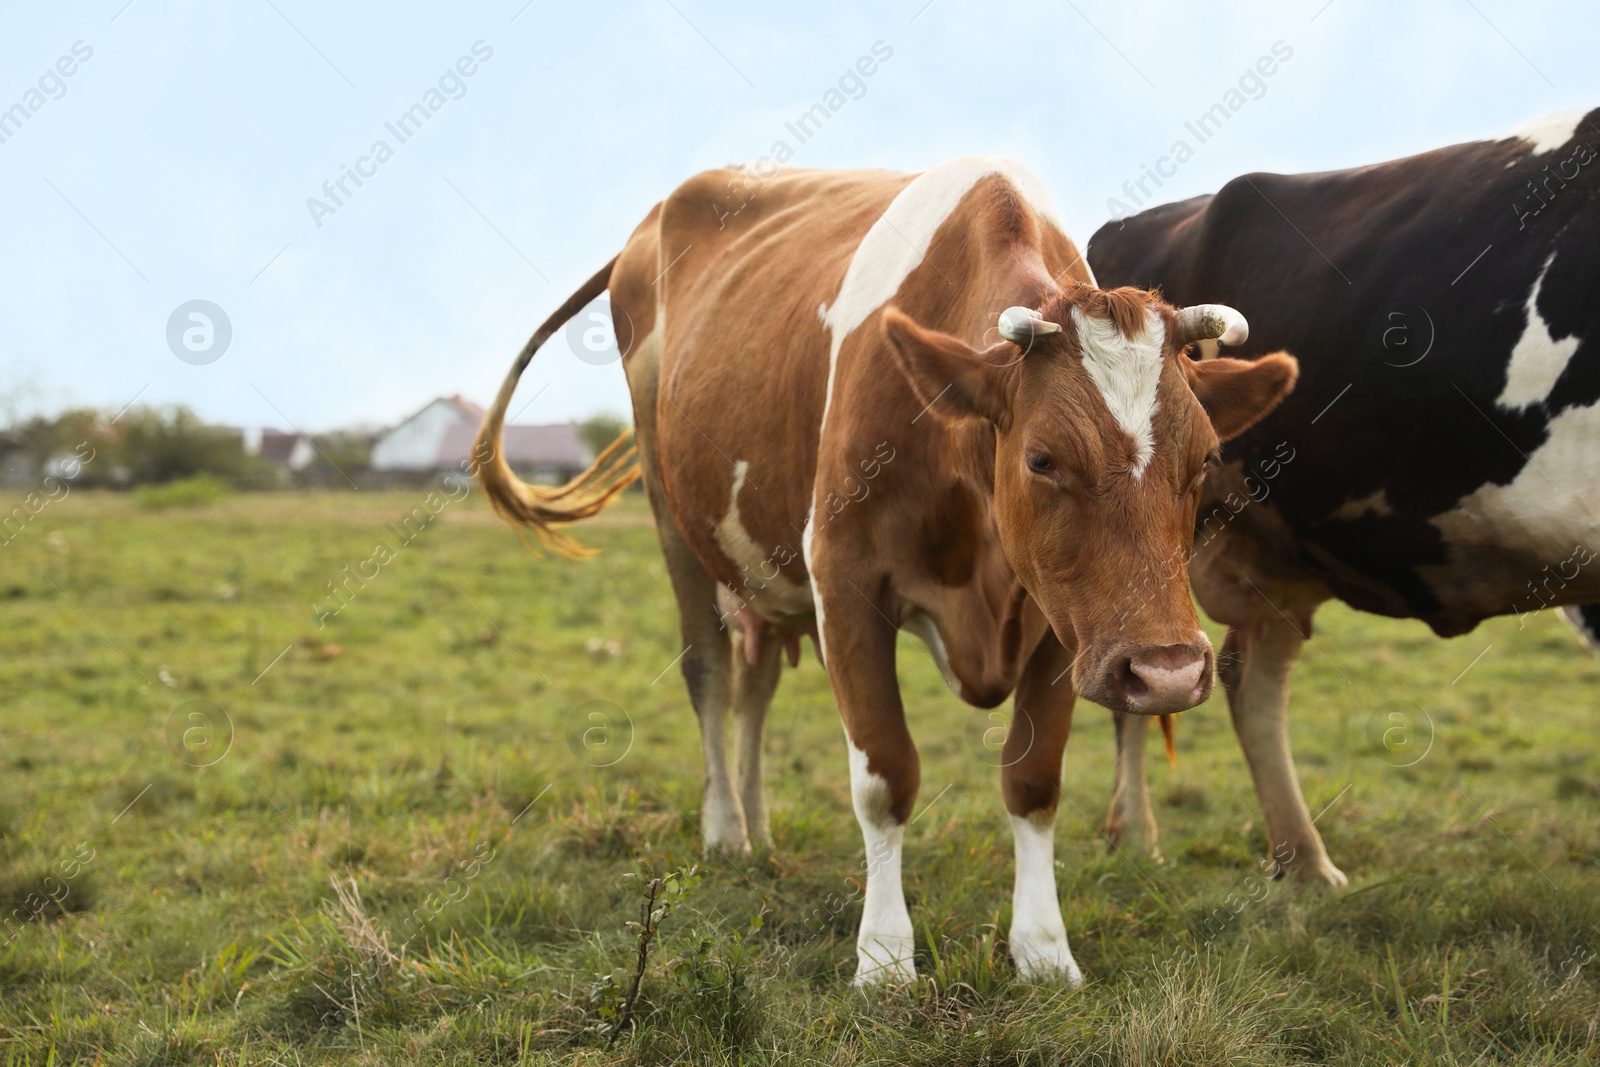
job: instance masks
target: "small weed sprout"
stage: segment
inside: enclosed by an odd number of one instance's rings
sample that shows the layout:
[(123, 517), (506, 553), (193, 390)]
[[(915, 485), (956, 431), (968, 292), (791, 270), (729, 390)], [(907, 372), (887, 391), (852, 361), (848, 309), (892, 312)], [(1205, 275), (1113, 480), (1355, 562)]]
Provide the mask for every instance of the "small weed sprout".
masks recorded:
[(662, 923), (676, 905), (681, 904), (702, 880), (697, 866), (676, 869), (663, 876), (648, 876), (642, 873), (628, 873), (623, 879), (640, 898), (638, 920), (624, 923), (637, 940), (637, 952), (633, 973), (625, 996), (612, 974), (601, 975), (591, 990), (591, 999), (596, 1002), (602, 1023), (610, 1022), (607, 1040), (608, 1048), (630, 1023), (647, 965), (650, 948)]

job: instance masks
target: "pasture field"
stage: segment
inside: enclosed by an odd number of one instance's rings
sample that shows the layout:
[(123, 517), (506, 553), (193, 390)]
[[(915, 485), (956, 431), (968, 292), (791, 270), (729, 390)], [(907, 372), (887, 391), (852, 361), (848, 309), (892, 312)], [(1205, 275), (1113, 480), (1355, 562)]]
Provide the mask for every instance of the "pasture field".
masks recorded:
[[(1108, 851), (1098, 832), (1113, 780), (1110, 715), (1079, 703), (1058, 826), (1058, 874), (1069, 934), (1089, 984), (1077, 991), (1017, 982), (1006, 956), (1012, 860), (985, 718), (949, 695), (913, 638), (902, 638), (902, 679), (924, 766), (920, 811), (907, 836), (906, 885), (918, 936), (916, 985), (866, 994), (851, 989), (861, 856), (838, 717), (811, 651), (780, 687), (766, 741), (775, 849), (763, 856), (700, 857), (697, 828), (702, 767), (695, 724), (676, 668), (675, 611), (643, 499), (636, 494), (575, 533), (604, 553), (584, 562), (530, 556), (473, 492), (402, 545), (387, 526), (423, 502), (420, 491), (240, 495), (196, 506), (153, 509), (126, 495), (79, 492), (50, 505), (0, 552), (0, 1064), (448, 1064), (601, 1063), (971, 1064), (1596, 1063), (1600, 1050), (1600, 665), (1554, 614), (1496, 620), (1457, 640), (1330, 606), (1297, 670), (1294, 741), (1310, 804), (1351, 889), (1335, 894), (1265, 880), (1259, 812), (1220, 694), (1179, 719), (1176, 771), (1152, 748), (1151, 779), (1165, 860)], [(698, 877), (659, 925), (628, 1025), (619, 1027), (639, 953), (637, 879), (699, 865)], [(319, 628), (313, 608), (382, 541), (393, 556)]]

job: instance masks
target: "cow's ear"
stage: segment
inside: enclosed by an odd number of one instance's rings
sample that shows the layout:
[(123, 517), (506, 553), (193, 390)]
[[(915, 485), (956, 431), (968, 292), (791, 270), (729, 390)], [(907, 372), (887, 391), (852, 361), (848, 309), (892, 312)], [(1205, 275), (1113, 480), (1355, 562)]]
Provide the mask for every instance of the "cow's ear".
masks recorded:
[(1252, 360), (1217, 358), (1199, 361), (1185, 360), (1192, 388), (1209, 416), (1218, 437), (1225, 440), (1237, 436), (1266, 415), (1293, 390), (1298, 376), (1298, 361), (1287, 353), (1277, 352)]
[(957, 416), (980, 417), (999, 424), (1005, 420), (1009, 412), (1010, 377), (1005, 371), (1005, 351), (1014, 348), (1006, 342), (980, 353), (952, 335), (923, 327), (893, 306), (885, 308), (880, 319), (883, 333), (898, 365), (921, 402), (946, 417)]

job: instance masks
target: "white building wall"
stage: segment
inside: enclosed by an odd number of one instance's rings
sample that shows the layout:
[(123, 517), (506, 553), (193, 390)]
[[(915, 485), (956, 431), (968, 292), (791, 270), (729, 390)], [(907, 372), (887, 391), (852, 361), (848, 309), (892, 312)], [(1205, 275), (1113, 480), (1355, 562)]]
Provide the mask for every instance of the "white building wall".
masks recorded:
[(374, 470), (432, 470), (446, 430), (452, 425), (466, 421), (459, 409), (443, 399), (434, 402), (380, 439), (373, 447), (371, 465)]

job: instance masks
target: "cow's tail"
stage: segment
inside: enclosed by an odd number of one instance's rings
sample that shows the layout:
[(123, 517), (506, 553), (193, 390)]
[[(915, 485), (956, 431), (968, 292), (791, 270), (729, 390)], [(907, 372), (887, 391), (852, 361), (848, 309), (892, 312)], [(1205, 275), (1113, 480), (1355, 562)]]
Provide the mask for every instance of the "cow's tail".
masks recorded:
[(1165, 752), (1170, 767), (1175, 769), (1177, 765), (1177, 752), (1175, 738), (1175, 715), (1164, 715), (1159, 716), (1160, 727), (1164, 738)]
[(631, 428), (625, 431), (596, 457), (590, 467), (562, 486), (543, 486), (524, 482), (512, 470), (502, 451), (503, 430), (507, 411), (521, 375), (541, 346), (591, 301), (606, 290), (616, 260), (615, 256), (565, 301), (533, 334), (512, 366), (480, 428), (474, 444), (472, 466), (493, 508), (507, 522), (532, 529), (542, 547), (572, 559), (594, 554), (557, 527), (593, 516), (610, 504), (641, 475)]

